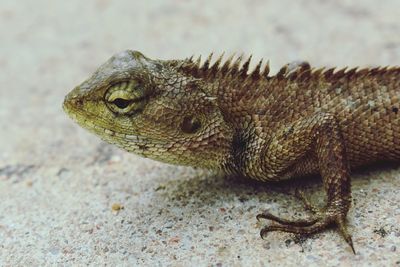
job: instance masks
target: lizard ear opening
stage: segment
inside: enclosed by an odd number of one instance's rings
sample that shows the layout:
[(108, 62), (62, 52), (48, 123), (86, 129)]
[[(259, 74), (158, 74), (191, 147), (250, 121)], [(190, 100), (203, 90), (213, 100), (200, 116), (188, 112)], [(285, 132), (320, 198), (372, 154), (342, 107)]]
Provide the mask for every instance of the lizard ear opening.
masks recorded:
[(181, 130), (185, 133), (189, 134), (193, 134), (199, 131), (202, 125), (201, 122), (200, 118), (193, 116), (185, 116), (181, 124)]

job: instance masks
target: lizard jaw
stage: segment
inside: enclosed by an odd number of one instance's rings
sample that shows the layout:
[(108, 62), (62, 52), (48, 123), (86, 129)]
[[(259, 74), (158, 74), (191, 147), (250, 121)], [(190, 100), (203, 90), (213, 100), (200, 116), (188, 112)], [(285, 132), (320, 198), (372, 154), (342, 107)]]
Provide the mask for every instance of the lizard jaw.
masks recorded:
[(103, 140), (107, 142), (117, 146), (125, 150), (139, 154), (146, 157), (148, 156), (146, 152), (149, 146), (152, 147), (158, 146), (161, 149), (162, 142), (148, 139), (148, 138), (139, 135), (122, 133), (102, 126), (102, 125), (93, 123), (92, 117), (95, 117), (95, 115), (88, 112), (84, 112), (75, 105), (71, 103), (71, 99), (66, 98), (63, 104), (63, 109), (65, 112), (72, 120), (85, 129), (101, 138)]

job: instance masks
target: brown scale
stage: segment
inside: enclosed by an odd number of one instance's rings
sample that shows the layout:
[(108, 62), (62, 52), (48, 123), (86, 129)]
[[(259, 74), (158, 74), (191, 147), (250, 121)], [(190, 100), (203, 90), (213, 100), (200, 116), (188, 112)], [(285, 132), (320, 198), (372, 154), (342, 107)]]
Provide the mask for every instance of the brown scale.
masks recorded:
[[(245, 158), (226, 163), (233, 169), (246, 176), (261, 180), (280, 180), (302, 175), (318, 173), (322, 176), (328, 198), (325, 210), (318, 210), (311, 205), (302, 193), (301, 196), (307, 206), (315, 215), (306, 220), (292, 221), (280, 218), (268, 213), (259, 214), (256, 218), (266, 218), (277, 223), (266, 227), (260, 232), (263, 237), (267, 232), (279, 230), (296, 233), (312, 233), (320, 230), (331, 224), (336, 224), (346, 240), (354, 250), (350, 235), (345, 227), (345, 218), (349, 208), (351, 196), (349, 169), (375, 161), (400, 159), (400, 68), (345, 69), (311, 69), (308, 64), (303, 64), (290, 73), (285, 65), (275, 76), (269, 76), (269, 67), (267, 63), (264, 71), (260, 72), (262, 61), (258, 64), (254, 71), (248, 74), (248, 69), (251, 57), (240, 68), (241, 56), (233, 63), (230, 57), (220, 69), (221, 57), (209, 69), (210, 56), (201, 68), (199, 62), (191, 64), (191, 60), (182, 69), (193, 76), (211, 81), (218, 80), (218, 89), (213, 89), (219, 97), (220, 106), (226, 118), (237, 129), (246, 124), (261, 126), (258, 137), (246, 142), (259, 144), (257, 148), (247, 150)], [(236, 166), (238, 161), (244, 166)]]

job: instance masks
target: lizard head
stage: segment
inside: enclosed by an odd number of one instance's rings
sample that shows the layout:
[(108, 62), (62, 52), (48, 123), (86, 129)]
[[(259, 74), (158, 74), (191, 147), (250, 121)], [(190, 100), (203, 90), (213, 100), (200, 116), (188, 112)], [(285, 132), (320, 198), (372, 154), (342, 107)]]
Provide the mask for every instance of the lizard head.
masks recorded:
[(63, 105), (65, 112), (81, 126), (94, 133), (107, 142), (114, 144), (128, 151), (157, 160), (169, 163), (211, 168), (219, 168), (222, 163), (227, 156), (232, 137), (231, 131), (225, 122), (218, 106), (216, 98), (204, 89), (209, 85), (204, 81), (180, 73), (176, 68), (177, 61), (166, 61), (149, 59), (139, 52), (129, 50), (116, 54), (105, 63), (88, 79), (71, 91), (65, 98)]

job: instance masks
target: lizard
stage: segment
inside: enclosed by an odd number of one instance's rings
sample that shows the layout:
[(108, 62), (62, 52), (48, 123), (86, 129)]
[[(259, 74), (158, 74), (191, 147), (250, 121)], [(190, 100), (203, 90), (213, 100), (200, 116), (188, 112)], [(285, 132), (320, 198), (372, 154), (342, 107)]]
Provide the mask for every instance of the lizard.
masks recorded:
[(151, 59), (137, 51), (127, 50), (116, 54), (103, 64), (87, 79), (65, 96), (62, 109), (77, 123), (107, 142), (144, 157), (168, 163), (218, 170), (262, 181), (280, 181), (313, 174), (321, 176), (326, 197), (323, 209), (316, 207), (300, 189), (297, 194), (311, 214), (305, 219), (293, 219), (283, 218), (266, 211), (259, 213), (255, 218), (271, 220), (270, 224), (263, 227), (260, 232), (262, 238), (272, 231), (280, 231), (301, 234), (310, 234), (322, 231), (331, 225), (336, 226), (355, 254), (352, 237), (347, 228), (346, 218), (351, 204), (351, 170), (375, 161), (400, 159), (400, 67), (386, 67), (342, 69), (330, 68), (313, 68), (306, 62), (285, 65), (274, 75), (270, 74), (269, 62), (265, 64), (261, 60), (250, 71), (251, 55), (247, 60), (242, 56), (224, 58), (223, 54), (212, 62), (212, 53), (204, 60), (192, 58), (165, 60)]

